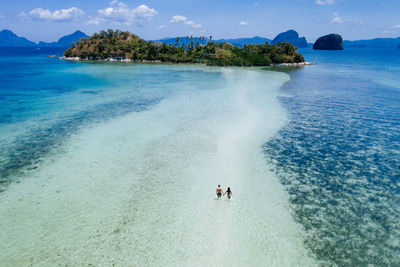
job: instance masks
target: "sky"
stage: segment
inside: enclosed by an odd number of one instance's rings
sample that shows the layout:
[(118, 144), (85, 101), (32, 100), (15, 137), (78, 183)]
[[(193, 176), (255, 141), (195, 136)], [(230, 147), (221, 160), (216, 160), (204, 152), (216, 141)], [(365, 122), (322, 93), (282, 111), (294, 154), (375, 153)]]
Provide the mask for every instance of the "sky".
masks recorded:
[(341, 34), (345, 40), (355, 40), (382, 37), (400, 37), (400, 0), (240, 0), (126, 0), (0, 0), (0, 29), (9, 29), (19, 35), (36, 42), (41, 41), (56, 41), (61, 37), (79, 29), (89, 35), (101, 30), (110, 29), (128, 30), (147, 40), (152, 40), (170, 37), (193, 35), (194, 36), (211, 36), (215, 39), (261, 36), (273, 39), (278, 33), (291, 29), (298, 31), (301, 36), (305, 36), (309, 42), (313, 42), (320, 36), (331, 33)]

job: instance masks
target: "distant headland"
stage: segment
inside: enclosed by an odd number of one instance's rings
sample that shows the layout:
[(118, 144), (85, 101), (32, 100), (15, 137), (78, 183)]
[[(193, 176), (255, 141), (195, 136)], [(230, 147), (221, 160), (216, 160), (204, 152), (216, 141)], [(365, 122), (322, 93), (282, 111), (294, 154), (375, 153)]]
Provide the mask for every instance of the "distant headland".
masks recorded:
[(292, 44), (293, 45), (298, 47), (299, 48), (307, 48), (308, 46), (307, 41), (305, 37), (299, 37), (299, 35), (296, 31), (292, 30), (288, 30), (288, 31), (278, 34), (272, 41), (271, 43), (273, 44), (277, 44), (281, 42), (287, 42)]
[(76, 42), (82, 38), (89, 38), (86, 34), (78, 30), (71, 34), (61, 37), (58, 41), (49, 43), (40, 41), (39, 43), (32, 42), (26, 38), (17, 36), (16, 34), (9, 30), (2, 30), (0, 33), (0, 47), (53, 47), (68, 48), (72, 42)]
[(88, 38), (89, 36), (84, 33), (83, 32), (78, 30), (73, 33), (72, 34), (61, 37), (57, 42), (53, 42), (49, 43), (45, 42), (39, 42), (38, 46), (41, 47), (70, 47), (71, 43), (75, 42), (81, 39), (82, 38)]
[[(78, 30), (71, 34), (63, 36), (54, 42), (40, 42), (36, 43), (31, 41), (26, 38), (18, 36), (10, 30), (2, 30), (0, 33), (0, 47), (52, 47), (69, 48), (71, 43), (79, 40), (84, 37), (88, 38), (89, 36), (79, 30)], [(264, 44), (267, 42), (271, 44), (277, 44), (280, 42), (287, 42), (299, 48), (313, 47), (313, 43), (307, 43), (306, 37), (299, 37), (299, 34), (294, 30), (289, 30), (279, 34), (273, 39), (257, 36), (246, 38), (220, 39), (213, 39), (213, 42), (218, 43), (228, 43), (240, 47), (251, 44)], [(365, 40), (354, 40), (356, 41), (343, 40), (343, 45), (344, 49), (349, 48), (397, 48), (400, 44), (400, 37), (396, 38), (377, 38)], [(152, 40), (154, 42), (162, 42), (168, 45), (171, 44), (175, 44), (176, 38), (167, 38)], [(187, 46), (190, 40), (184, 36), (180, 36), (180, 42)], [(191, 39), (194, 43), (198, 42), (201, 43), (198, 36)], [(210, 41), (207, 37), (202, 41)]]
[(94, 34), (89, 38), (83, 38), (64, 52), (64, 59), (81, 60), (114, 60), (144, 62), (194, 63), (200, 63), (209, 65), (228, 66), (268, 66), (274, 64), (297, 64), (306, 62), (301, 54), (297, 52), (297, 48), (291, 44), (282, 42), (277, 45), (263, 44), (259, 44), (245, 45), (241, 48), (228, 43), (218, 43), (212, 42), (212, 36), (207, 42), (204, 37), (199, 37), (199, 42), (195, 43), (192, 37), (187, 37), (187, 45), (181, 43), (180, 37), (177, 37), (174, 44), (166, 44), (162, 42), (145, 41), (136, 35), (126, 31), (113, 30), (109, 30)]

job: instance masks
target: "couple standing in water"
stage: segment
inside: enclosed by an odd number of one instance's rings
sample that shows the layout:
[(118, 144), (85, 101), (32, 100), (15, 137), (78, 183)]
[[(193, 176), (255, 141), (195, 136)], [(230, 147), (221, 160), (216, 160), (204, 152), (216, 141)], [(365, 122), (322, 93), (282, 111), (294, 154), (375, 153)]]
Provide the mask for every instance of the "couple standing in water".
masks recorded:
[(223, 197), (221, 196), (227, 194), (228, 199), (230, 199), (232, 195), (232, 192), (229, 186), (226, 191), (225, 190), (225, 194), (223, 191), (220, 185), (219, 184), (216, 190), (216, 193), (218, 198), (219, 198)]

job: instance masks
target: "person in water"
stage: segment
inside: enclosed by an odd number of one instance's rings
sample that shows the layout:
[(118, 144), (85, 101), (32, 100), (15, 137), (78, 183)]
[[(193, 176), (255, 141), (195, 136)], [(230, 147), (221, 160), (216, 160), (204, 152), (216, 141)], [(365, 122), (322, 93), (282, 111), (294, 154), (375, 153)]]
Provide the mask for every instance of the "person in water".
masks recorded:
[(228, 187), (224, 194), (224, 195), (227, 194), (228, 199), (230, 199), (232, 195), (232, 191), (231, 191), (230, 187)]
[(216, 193), (218, 198), (222, 198), (221, 197), (223, 193), (223, 191), (220, 185), (219, 184), (216, 190)]

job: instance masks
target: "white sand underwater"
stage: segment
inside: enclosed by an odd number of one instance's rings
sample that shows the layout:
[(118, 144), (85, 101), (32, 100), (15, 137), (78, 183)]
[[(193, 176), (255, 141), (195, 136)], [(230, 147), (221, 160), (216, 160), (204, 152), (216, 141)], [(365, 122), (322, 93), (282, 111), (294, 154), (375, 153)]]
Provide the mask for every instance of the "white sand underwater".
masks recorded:
[[(277, 98), (280, 86), (290, 78), (286, 74), (266, 71), (235, 69), (214, 69), (225, 73), (226, 83), (215, 88), (200, 90), (195, 86), (177, 91), (149, 110), (130, 114), (88, 127), (71, 137), (63, 146), (63, 153), (53, 154), (45, 159), (39, 168), (0, 194), (0, 266), (53, 266), (57, 265), (84, 266), (91, 264), (95, 266), (215, 266), (309, 266), (314, 264), (303, 246), (301, 227), (294, 222), (291, 216), (286, 193), (266, 164), (261, 146), (286, 122), (286, 115)], [(232, 187), (233, 199), (216, 200), (215, 189), (218, 184)]]

